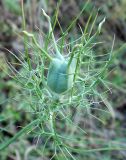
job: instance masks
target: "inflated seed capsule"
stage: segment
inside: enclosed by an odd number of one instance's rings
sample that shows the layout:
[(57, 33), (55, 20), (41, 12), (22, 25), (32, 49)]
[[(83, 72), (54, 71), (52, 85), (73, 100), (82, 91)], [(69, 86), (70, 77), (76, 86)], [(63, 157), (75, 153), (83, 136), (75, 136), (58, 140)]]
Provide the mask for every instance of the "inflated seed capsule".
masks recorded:
[(22, 32), (27, 36), (32, 38), (33, 42), (41, 52), (44, 55), (50, 60), (50, 64), (47, 77), (47, 84), (50, 89), (54, 92), (58, 94), (61, 94), (65, 92), (71, 88), (72, 88), (73, 84), (73, 80), (75, 77), (74, 78), (76, 65), (77, 60), (75, 56), (74, 58), (75, 50), (79, 48), (79, 45), (76, 45), (73, 50), (71, 56), (66, 60), (59, 51), (56, 43), (51, 24), (50, 17), (46, 14), (44, 10), (42, 8), (42, 11), (44, 15), (47, 19), (49, 23), (49, 33), (51, 34), (53, 43), (54, 43), (54, 47), (56, 51), (55, 58), (53, 58), (42, 48), (40, 46), (37, 42), (33, 34), (31, 34), (25, 31)]
[(71, 57), (68, 62), (66, 59), (65, 61), (65, 59), (59, 51), (58, 47), (57, 46), (53, 32), (53, 31), (50, 18), (45, 12), (42, 8), (43, 15), (47, 18), (49, 25), (49, 32), (52, 38), (53, 44), (54, 42), (54, 47), (56, 51), (55, 58), (49, 58), (51, 57), (43, 52), (50, 60), (50, 64), (47, 77), (47, 84), (52, 91), (58, 94), (59, 94), (63, 93), (71, 88), (73, 84), (73, 80), (76, 63), (75, 65), (72, 65), (73, 59), (73, 54)]
[(71, 66), (68, 67), (68, 62), (65, 60), (61, 60), (57, 58), (53, 58), (53, 59), (50, 64), (47, 77), (47, 84), (52, 91), (58, 94), (60, 94), (66, 91), (72, 87), (73, 83), (73, 71)]

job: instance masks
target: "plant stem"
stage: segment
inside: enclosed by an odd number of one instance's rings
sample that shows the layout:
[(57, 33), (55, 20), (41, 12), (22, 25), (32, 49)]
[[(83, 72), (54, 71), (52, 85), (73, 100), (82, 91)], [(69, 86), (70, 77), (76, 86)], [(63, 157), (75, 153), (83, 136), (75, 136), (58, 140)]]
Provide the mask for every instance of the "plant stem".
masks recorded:
[(35, 120), (30, 123), (22, 129), (13, 137), (7, 141), (1, 144), (0, 145), (0, 151), (1, 151), (7, 147), (12, 143), (16, 141), (21, 135), (25, 133), (34, 126), (40, 124), (41, 122), (41, 121), (39, 118)]
[(50, 123), (52, 134), (55, 135), (54, 122), (54, 112), (51, 111), (50, 114)]
[(43, 15), (47, 18), (49, 25), (49, 33), (51, 34), (54, 45), (56, 52), (57, 59), (58, 58), (62, 60), (64, 60), (64, 58), (60, 53), (57, 46), (56, 41), (54, 36), (52, 27), (50, 17), (46, 14), (44, 10), (42, 8)]
[[(27, 40), (27, 38), (25, 34), (24, 37), (24, 43), (25, 53), (25, 57), (26, 57), (29, 68), (30, 72), (32, 69), (30, 59), (28, 53)], [(23, 0), (21, 0), (22, 16), (23, 22), (22, 26), (23, 24), (23, 30), (25, 30), (26, 26), (24, 12), (24, 7)]]
[(45, 50), (40, 47), (35, 38), (34, 35), (29, 33), (25, 31), (22, 32), (26, 35), (26, 36), (31, 37), (33, 42), (41, 52), (45, 54), (45, 56), (47, 56), (51, 61), (52, 59), (51, 55), (50, 57), (49, 55)]

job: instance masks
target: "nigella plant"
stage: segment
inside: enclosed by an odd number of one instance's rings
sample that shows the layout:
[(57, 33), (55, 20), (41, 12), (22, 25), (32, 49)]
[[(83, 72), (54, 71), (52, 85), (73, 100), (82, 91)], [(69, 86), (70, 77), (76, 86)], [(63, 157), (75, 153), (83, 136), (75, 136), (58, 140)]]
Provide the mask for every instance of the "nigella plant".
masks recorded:
[[(45, 50), (40, 47), (35, 38), (33, 34), (29, 34), (28, 32), (24, 31), (23, 32), (25, 35), (32, 38), (33, 42), (38, 48), (44, 56), (49, 59), (50, 63), (49, 65), (47, 77), (44, 79), (47, 79), (47, 84), (45, 81), (46, 86), (52, 94), (52, 95), (59, 94), (57, 95), (63, 94), (70, 90), (72, 88), (73, 88), (75, 81), (75, 77), (79, 77), (83, 79), (80, 72), (82, 64), (82, 59), (85, 53), (86, 53), (85, 48), (86, 50), (86, 45), (90, 44), (101, 29), (101, 25), (104, 23), (105, 19), (99, 24), (99, 26), (98, 30), (95, 34), (91, 39), (90, 38), (88, 43), (87, 41), (85, 46), (83, 43), (85, 43), (82, 41), (77, 44), (74, 45), (69, 57), (65, 58), (63, 55), (63, 53), (61, 54), (56, 43), (55, 36), (54, 38), (51, 22), (50, 17), (46, 14), (44, 10), (42, 10), (43, 14), (47, 19), (49, 24), (49, 35), (51, 36), (53, 43), (55, 51), (55, 54), (53, 58), (46, 50)], [(81, 39), (84, 40), (83, 37), (82, 35)]]
[[(38, 146), (44, 151), (47, 141), (49, 144), (49, 139), (52, 139), (50, 144), (54, 149), (54, 156), (58, 155), (60, 150), (66, 158), (69, 155), (73, 160), (74, 158), (71, 153), (72, 149), (75, 152), (81, 151), (82, 145), (87, 151), (86, 145), (79, 144), (78, 137), (80, 137), (87, 134), (85, 130), (79, 126), (79, 121), (77, 125), (72, 118), (74, 110), (77, 115), (80, 122), (82, 114), (83, 112), (84, 114), (86, 110), (89, 115), (93, 115), (90, 111), (90, 107), (95, 104), (93, 98), (98, 97), (97, 99), (102, 99), (103, 102), (105, 102), (102, 94), (97, 91), (98, 85), (100, 83), (106, 86), (104, 79), (106, 69), (110, 63), (111, 59), (111, 55), (112, 51), (107, 56), (108, 60), (105, 61), (99, 58), (97, 63), (98, 55), (94, 54), (93, 47), (98, 44), (96, 42), (96, 37), (100, 34), (102, 25), (105, 21), (105, 18), (99, 23), (98, 28), (94, 34), (92, 34), (92, 29), (94, 25), (97, 15), (96, 16), (89, 33), (87, 33), (88, 24), (91, 18), (90, 17), (84, 31), (80, 26), (81, 33), (82, 35), (77, 39), (67, 44), (65, 42), (67, 32), (64, 32), (63, 36), (56, 40), (53, 33), (53, 29), (50, 17), (42, 10), (44, 16), (48, 22), (49, 33), (45, 40), (42, 40), (45, 42), (43, 47), (38, 43), (34, 35), (35, 34), (30, 33), (25, 30), (22, 31), (25, 41), (26, 56), (21, 60), (17, 56), (13, 54), (18, 60), (21, 63), (22, 67), (17, 73), (14, 78), (21, 86), (22, 95), (24, 95), (24, 99), (21, 96), (22, 102), (20, 102), (26, 104), (22, 108), (33, 113), (34, 120), (18, 132), (15, 136), (8, 140), (4, 142), (0, 145), (0, 150), (4, 149), (13, 142), (15, 142), (20, 136), (29, 132), (35, 132), (38, 137), (46, 137), (45, 145)], [(31, 39), (32, 41), (29, 46), (33, 49), (32, 54), (28, 53), (30, 51), (28, 47), (28, 39)], [(113, 115), (114, 116), (113, 110), (109, 104), (108, 108)], [(99, 118), (92, 116), (101, 122), (103, 121)], [(77, 149), (73, 146), (76, 146), (81, 149)], [(69, 126), (67, 130), (65, 124)], [(72, 141), (70, 145), (68, 140)], [(69, 29), (74, 24), (73, 22)], [(61, 134), (63, 130), (65, 133)], [(49, 40), (51, 44), (49, 45)], [(53, 49), (53, 54), (51, 54)], [(76, 19), (77, 21), (78, 15)]]
[[(54, 57), (50, 56), (47, 52), (46, 50), (42, 49), (36, 41), (33, 34), (29, 34), (28, 32), (24, 31), (23, 32), (25, 35), (32, 38), (34, 43), (40, 50), (42, 54), (46, 56), (46, 58), (48, 58), (50, 62), (48, 70), (47, 78), (47, 83), (45, 82), (50, 92), (52, 92), (52, 95), (55, 94), (59, 95), (62, 94), (72, 88), (75, 75), (76, 75), (75, 71), (77, 68), (77, 60), (80, 56), (79, 49), (80, 51), (80, 46), (83, 47), (80, 45), (76, 45), (73, 50), (69, 58), (64, 58), (63, 54), (61, 54), (56, 43), (55, 36), (54, 38), (51, 22), (50, 17), (46, 14), (44, 10), (41, 11), (43, 11), (43, 15), (47, 18), (49, 25), (49, 34), (52, 38), (53, 43), (54, 45), (55, 53)], [(76, 47), (76, 51), (75, 53), (75, 49)]]

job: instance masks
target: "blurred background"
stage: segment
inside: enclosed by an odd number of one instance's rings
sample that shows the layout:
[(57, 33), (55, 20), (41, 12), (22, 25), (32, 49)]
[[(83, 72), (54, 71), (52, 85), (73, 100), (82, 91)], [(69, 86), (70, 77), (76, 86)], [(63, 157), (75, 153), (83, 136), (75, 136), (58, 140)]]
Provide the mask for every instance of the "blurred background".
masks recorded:
[[(101, 34), (97, 37), (97, 41), (105, 42), (94, 48), (94, 52), (101, 55), (110, 52), (114, 35), (115, 35), (115, 42), (113, 52), (115, 55), (110, 67), (106, 74), (109, 82), (109, 87), (110, 91), (106, 95), (107, 100), (114, 110), (115, 116), (113, 119), (111, 115), (103, 113), (97, 113), (96, 110), (93, 114), (96, 116), (101, 116), (105, 123), (104, 125), (97, 123), (97, 120), (93, 120), (89, 127), (92, 132), (95, 133), (95, 138), (106, 139), (106, 143), (113, 139), (122, 146), (126, 148), (126, 0), (90, 0), (85, 10), (70, 31), (67, 41), (70, 41), (81, 34), (80, 29), (85, 27), (88, 19), (92, 10), (94, 11), (94, 15), (92, 17), (92, 22), (95, 17), (96, 12), (98, 11), (98, 17), (93, 28), (94, 33), (97, 30), (99, 22), (106, 16), (106, 21), (103, 26)], [(13, 74), (8, 67), (7, 61), (12, 63), (18, 71), (22, 67), (18, 65), (16, 59), (10, 52), (14, 53), (18, 57), (20, 57), (19, 52), (24, 52), (24, 47), (23, 40), (21, 36), (22, 27), (21, 0), (0, 0), (0, 140), (11, 138), (23, 126), (29, 123), (33, 117), (29, 113), (25, 112), (25, 107), (21, 107), (26, 105), (19, 95), (18, 103), (14, 98), (17, 93), (20, 93), (20, 88), (16, 82), (9, 76)], [(32, 137), (28, 136), (24, 136), (21, 140), (16, 142), (6, 149), (0, 152), (0, 160), (49, 160), (52, 155), (52, 153), (49, 143), (42, 157), (40, 149), (35, 149), (35, 145), (37, 142), (38, 137)], [(46, 32), (48, 28), (48, 24), (42, 16), (41, 9), (42, 8), (53, 18), (57, 4), (57, 1), (53, 0), (24, 0), (24, 7), (26, 23), (26, 30), (35, 33)], [(58, 18), (64, 32), (71, 22), (79, 13), (86, 2), (86, 0), (61, 0), (59, 11)], [(121, 150), (113, 151), (98, 151), (89, 153), (85, 153), (85, 155), (74, 154), (75, 159), (80, 160), (101, 160), (126, 160), (126, 151)], [(91, 135), (88, 140), (92, 143), (86, 145), (90, 148), (94, 148), (101, 145), (96, 142)], [(61, 30), (58, 24), (56, 24), (54, 32), (56, 38), (59, 38), (61, 34)], [(59, 160), (64, 160), (63, 156), (59, 152)], [(80, 120), (84, 122), (84, 119)]]

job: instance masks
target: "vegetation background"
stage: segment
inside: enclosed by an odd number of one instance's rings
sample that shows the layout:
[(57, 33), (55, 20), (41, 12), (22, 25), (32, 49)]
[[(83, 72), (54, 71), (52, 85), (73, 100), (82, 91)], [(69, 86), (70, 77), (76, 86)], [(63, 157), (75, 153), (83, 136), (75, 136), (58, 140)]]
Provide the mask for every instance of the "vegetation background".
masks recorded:
[[(101, 55), (110, 52), (114, 34), (115, 36), (115, 42), (113, 51), (114, 57), (109, 68), (106, 73), (109, 90), (106, 94), (106, 99), (105, 104), (109, 105), (113, 108), (114, 116), (113, 117), (105, 112), (98, 111), (106, 108), (104, 104), (100, 102), (100, 107), (92, 111), (93, 115), (104, 121), (105, 124), (99, 123), (98, 119), (91, 117), (79, 118), (79, 112), (73, 115), (73, 120), (76, 124), (83, 123), (85, 124), (84, 129), (86, 131), (88, 130), (90, 134), (88, 134), (86, 144), (87, 148), (94, 149), (101, 147), (103, 144), (103, 139), (107, 145), (110, 141), (114, 141), (114, 144), (120, 147), (126, 148), (126, 0), (90, 0), (84, 12), (77, 21), (73, 28), (70, 31), (67, 41), (71, 41), (80, 34), (80, 28), (78, 27), (84, 28), (92, 10), (94, 11), (94, 15), (92, 17), (92, 22), (95, 17), (95, 14), (98, 10), (98, 17), (92, 31), (96, 31), (99, 23), (106, 16), (106, 21), (102, 29), (102, 33), (97, 37), (97, 41), (104, 42), (93, 49), (97, 55)], [(24, 126), (33, 120), (35, 116), (26, 111), (27, 105), (23, 100), (21, 96), (15, 98), (15, 96), (19, 94), (21, 89), (19, 85), (8, 75), (12, 74), (5, 60), (12, 63), (18, 71), (22, 69), (21, 68), (16, 59), (10, 52), (14, 53), (18, 57), (20, 57), (19, 52), (24, 52), (24, 48), (23, 39), (20, 34), (22, 30), (22, 20), (20, 0), (1, 0), (0, 3), (0, 141), (2, 141), (12, 137), (16, 133)], [(38, 139), (38, 135), (33, 135), (27, 134), (11, 145), (6, 149), (0, 152), (0, 160), (49, 160), (54, 154), (51, 146), (52, 140), (47, 144), (43, 154), (40, 148), (35, 148), (36, 144), (44, 146), (45, 142), (44, 137)], [(26, 22), (26, 27), (27, 31), (40, 34), (42, 30), (45, 34), (49, 26), (41, 14), (41, 8), (43, 8), (49, 15), (53, 17), (57, 4), (56, 0), (24, 0), (24, 6)], [(72, 19), (76, 17), (86, 2), (86, 0), (62, 0), (59, 10), (58, 18), (63, 30), (65, 30), (70, 23)], [(126, 160), (126, 150), (111, 150), (98, 150), (91, 152), (85, 152), (82, 154), (72, 152), (75, 159), (84, 160), (90, 159), (91, 160)], [(54, 32), (57, 39), (61, 34), (59, 25), (56, 24)], [(64, 157), (63, 153), (58, 152), (58, 158), (52, 158), (61, 160), (66, 159), (73, 159), (71, 158)], [(65, 135), (63, 127), (59, 125), (59, 129)], [(73, 129), (66, 126), (70, 129), (74, 132)], [(72, 141), (68, 142), (72, 145)], [(79, 144), (83, 143), (81, 140)]]

